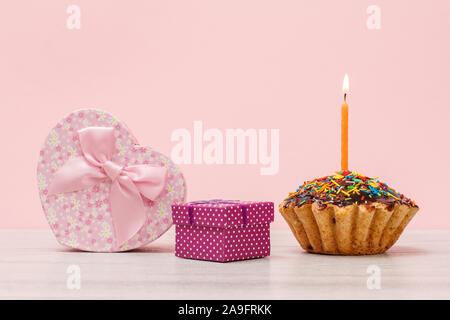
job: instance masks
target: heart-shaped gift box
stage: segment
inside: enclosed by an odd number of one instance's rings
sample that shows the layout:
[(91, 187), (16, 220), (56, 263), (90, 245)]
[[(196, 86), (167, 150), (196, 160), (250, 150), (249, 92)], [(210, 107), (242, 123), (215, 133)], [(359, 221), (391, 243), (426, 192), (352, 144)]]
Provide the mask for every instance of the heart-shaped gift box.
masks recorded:
[(172, 226), (171, 204), (185, 201), (185, 184), (183, 176), (178, 167), (167, 157), (149, 147), (140, 146), (127, 127), (115, 117), (106, 112), (93, 109), (80, 109), (63, 118), (50, 132), (40, 152), (37, 170), (37, 177), (41, 203), (49, 224), (57, 239), (63, 245), (87, 251), (105, 252), (126, 251), (146, 245), (159, 237)]

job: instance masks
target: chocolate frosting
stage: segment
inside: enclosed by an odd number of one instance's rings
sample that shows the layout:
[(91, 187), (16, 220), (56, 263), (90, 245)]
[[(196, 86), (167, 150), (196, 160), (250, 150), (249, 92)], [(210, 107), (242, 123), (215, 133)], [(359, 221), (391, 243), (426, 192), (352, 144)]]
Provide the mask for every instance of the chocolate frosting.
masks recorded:
[(364, 204), (369, 205), (375, 202), (385, 204), (388, 210), (392, 210), (396, 204), (403, 204), (412, 207), (418, 207), (413, 201), (402, 194), (397, 192), (376, 178), (370, 178), (355, 172), (347, 171), (336, 172), (336, 174), (308, 181), (299, 187), (295, 193), (291, 193), (284, 201), (284, 206), (287, 207), (292, 204), (293, 206), (298, 207), (308, 204), (317, 203), (319, 210), (325, 209), (329, 203), (341, 207), (353, 204)]

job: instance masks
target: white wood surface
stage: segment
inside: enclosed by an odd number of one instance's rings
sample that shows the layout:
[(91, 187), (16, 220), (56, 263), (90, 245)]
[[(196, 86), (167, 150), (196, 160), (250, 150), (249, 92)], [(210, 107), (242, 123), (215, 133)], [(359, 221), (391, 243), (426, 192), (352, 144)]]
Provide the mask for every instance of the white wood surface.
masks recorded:
[[(181, 259), (174, 256), (174, 228), (155, 242), (142, 249), (126, 253), (91, 253), (79, 252), (60, 246), (48, 230), (0, 230), (0, 299), (7, 299), (183, 299), (420, 299), (450, 299), (450, 230), (423, 231), (407, 230), (396, 245), (386, 254), (373, 256), (329, 256), (304, 253), (288, 230), (272, 230), (272, 255), (266, 258), (239, 262), (219, 263)], [(79, 265), (81, 272), (81, 286), (79, 290), (67, 288), (67, 268), (71, 265)], [(381, 273), (381, 288), (369, 290), (367, 286), (367, 268), (371, 265), (379, 266)]]

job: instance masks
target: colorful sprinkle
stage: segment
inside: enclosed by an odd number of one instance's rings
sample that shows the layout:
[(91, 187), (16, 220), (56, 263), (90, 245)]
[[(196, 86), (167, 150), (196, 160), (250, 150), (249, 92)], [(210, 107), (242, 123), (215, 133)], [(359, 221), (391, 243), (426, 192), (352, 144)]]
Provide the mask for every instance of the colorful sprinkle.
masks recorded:
[(343, 206), (355, 203), (364, 203), (378, 201), (393, 206), (396, 202), (416, 207), (416, 204), (402, 194), (398, 193), (387, 185), (376, 178), (371, 178), (360, 174), (356, 172), (342, 171), (332, 175), (315, 179), (311, 181), (307, 181), (297, 189), (295, 193), (290, 193), (286, 203), (288, 204), (293, 202), (298, 206), (308, 203), (317, 202), (323, 205), (330, 204), (335, 204), (339, 206)]

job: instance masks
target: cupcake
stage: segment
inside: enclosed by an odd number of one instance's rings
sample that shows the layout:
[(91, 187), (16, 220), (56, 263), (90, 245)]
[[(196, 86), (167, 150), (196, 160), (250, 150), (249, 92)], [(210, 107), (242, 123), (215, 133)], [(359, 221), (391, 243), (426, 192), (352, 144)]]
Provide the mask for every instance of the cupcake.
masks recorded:
[(308, 252), (315, 253), (341, 255), (365, 255), (382, 253), (392, 247), (419, 208), (413, 201), (381, 182), (376, 178), (370, 178), (355, 172), (347, 171), (342, 171), (333, 175), (327, 176), (309, 181), (300, 186), (296, 192), (291, 194), (280, 204), (279, 209), (302, 248)]

